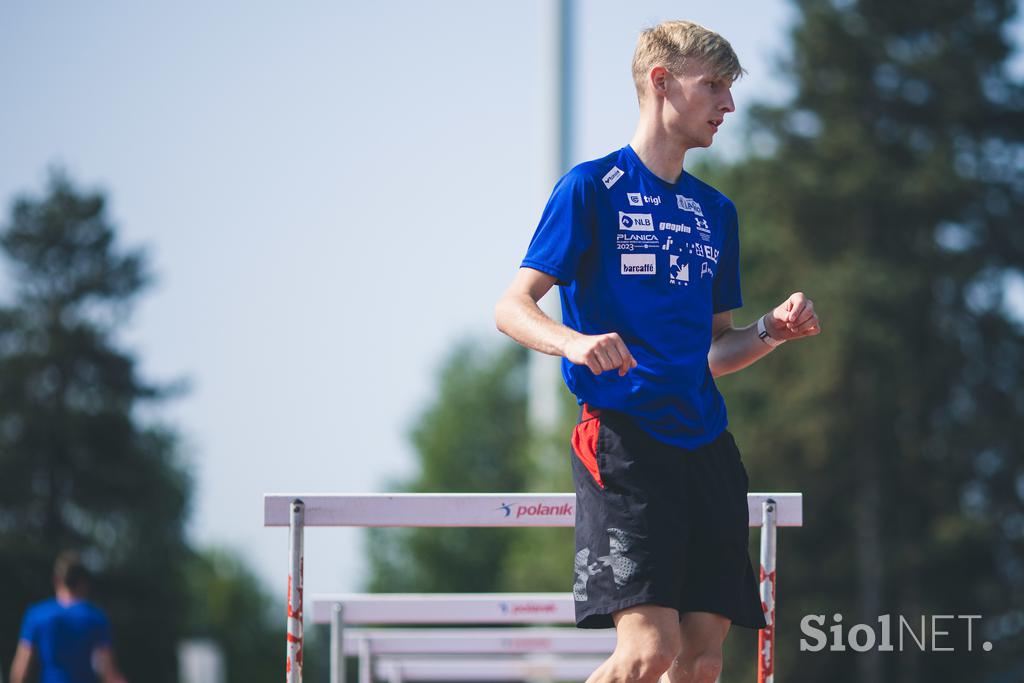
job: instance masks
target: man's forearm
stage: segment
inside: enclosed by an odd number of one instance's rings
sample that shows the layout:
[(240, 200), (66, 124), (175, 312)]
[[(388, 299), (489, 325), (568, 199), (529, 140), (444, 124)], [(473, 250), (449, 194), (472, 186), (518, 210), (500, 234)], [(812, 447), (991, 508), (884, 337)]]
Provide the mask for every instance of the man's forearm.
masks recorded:
[(773, 349), (758, 338), (756, 322), (745, 327), (739, 328), (728, 327), (713, 339), (708, 357), (709, 366), (714, 377), (719, 377), (743, 369), (769, 353)]
[(26, 683), (30, 666), (33, 658), (32, 655), (33, 651), (30, 646), (26, 645), (24, 641), (20, 641), (16, 650), (10, 673), (10, 677), (11, 683)]
[(530, 296), (525, 294), (506, 294), (495, 307), (495, 319), (498, 329), (522, 345), (534, 350), (553, 356), (565, 356), (566, 345), (580, 334), (547, 316)]
[(102, 646), (95, 651), (95, 656), (96, 664), (102, 683), (124, 683), (124, 679), (117, 666), (110, 646)]

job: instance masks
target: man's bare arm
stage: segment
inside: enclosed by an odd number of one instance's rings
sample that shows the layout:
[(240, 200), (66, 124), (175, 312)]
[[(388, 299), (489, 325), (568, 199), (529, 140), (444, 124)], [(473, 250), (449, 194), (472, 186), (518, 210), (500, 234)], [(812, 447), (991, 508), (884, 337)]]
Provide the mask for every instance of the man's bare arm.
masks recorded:
[(495, 309), (495, 319), (498, 329), (522, 345), (545, 354), (564, 357), (575, 364), (588, 366), (594, 374), (616, 369), (623, 375), (636, 366), (636, 362), (618, 334), (613, 332), (597, 335), (584, 335), (547, 317), (537, 304), (556, 282), (554, 276), (529, 268), (521, 268), (512, 283), (497, 303)]
[[(731, 310), (713, 315), (712, 342), (708, 360), (712, 375), (717, 377), (743, 369), (770, 352), (772, 348), (759, 338), (756, 323), (740, 328), (733, 327)], [(765, 328), (772, 339), (781, 342), (819, 334), (821, 330), (820, 321), (814, 311), (813, 302), (800, 292), (792, 294), (788, 299), (764, 316)]]
[(756, 324), (738, 328), (733, 327), (732, 311), (714, 314), (712, 328), (712, 342), (708, 357), (708, 362), (713, 376), (717, 377), (735, 372), (748, 366), (769, 353), (772, 349), (757, 337)]
[(553, 320), (544, 313), (537, 303), (555, 284), (556, 278), (545, 273), (529, 268), (521, 268), (511, 284), (495, 306), (495, 321), (499, 330), (525, 347), (550, 355), (563, 356), (565, 348), (577, 333), (569, 328)]
[(34, 660), (34, 651), (30, 643), (21, 640), (18, 644), (12, 664), (10, 675), (11, 683), (26, 683), (28, 679), (28, 675)]
[(110, 646), (103, 646), (96, 649), (94, 653), (94, 661), (96, 670), (100, 677), (101, 683), (124, 683), (124, 679), (117, 666)]

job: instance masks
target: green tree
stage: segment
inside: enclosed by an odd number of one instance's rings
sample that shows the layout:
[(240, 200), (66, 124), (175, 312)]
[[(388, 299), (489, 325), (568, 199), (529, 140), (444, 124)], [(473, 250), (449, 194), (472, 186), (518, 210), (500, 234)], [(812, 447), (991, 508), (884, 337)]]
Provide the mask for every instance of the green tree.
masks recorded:
[[(796, 93), (786, 106), (755, 109), (750, 144), (759, 153), (719, 175), (715, 182), (735, 200), (741, 212), (746, 309), (757, 315), (795, 289), (804, 288), (817, 302), (825, 333), (812, 340), (790, 344), (750, 369), (721, 381), (756, 489), (805, 491), (805, 528), (780, 533), (780, 674), (805, 680), (894, 681), (980, 680), (1020, 665), (1023, 639), (998, 617), (1024, 603), (1024, 459), (1020, 425), (1024, 423), (1024, 338), (1020, 319), (1008, 312), (1001, 297), (1005, 283), (1024, 267), (1024, 163), (1024, 91), (1005, 71), (1011, 50), (1004, 33), (1017, 5), (1010, 0), (798, 1), (791, 56), (785, 65)], [(986, 618), (968, 655), (963, 630), (943, 644), (957, 643), (958, 655), (798, 653), (800, 616), (839, 613), (847, 624), (877, 624), (878, 615), (983, 614)], [(994, 642), (991, 654), (978, 649), (982, 639)]]
[[(439, 395), (417, 420), (410, 436), (419, 456), (419, 472), (408, 482), (395, 488), (412, 492), (485, 492), (524, 491), (530, 472), (525, 423), (525, 350), (507, 343), (495, 352), (468, 341), (457, 346), (443, 364), (439, 377)], [(375, 529), (369, 530), (370, 590), (378, 592), (473, 592), (503, 590), (509, 553), (516, 529), (452, 529)]]
[(175, 648), (183, 620), (184, 594), (181, 570), (185, 556), (183, 525), (191, 484), (178, 459), (174, 432), (139, 419), (139, 409), (163, 397), (163, 390), (140, 379), (134, 356), (117, 345), (116, 335), (149, 279), (143, 253), (118, 249), (103, 194), (78, 191), (61, 172), (53, 172), (44, 198), (20, 197), (13, 204), (8, 224), (0, 232), (0, 245), (7, 257), (14, 285), (13, 300), (0, 310), (0, 629), (6, 668), (16, 641), (20, 617), (28, 603), (52, 595), (50, 579), (53, 559), (61, 548), (79, 549), (98, 568), (93, 595), (111, 616), (116, 653), (130, 680), (176, 681)]

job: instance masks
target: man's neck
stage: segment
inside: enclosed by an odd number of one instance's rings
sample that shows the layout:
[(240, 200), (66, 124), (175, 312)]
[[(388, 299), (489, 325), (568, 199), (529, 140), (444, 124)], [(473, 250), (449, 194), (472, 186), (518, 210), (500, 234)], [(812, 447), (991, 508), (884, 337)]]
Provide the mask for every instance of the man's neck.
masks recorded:
[(645, 166), (653, 173), (664, 181), (674, 184), (679, 178), (682, 172), (686, 148), (677, 141), (671, 139), (667, 132), (659, 125), (649, 119), (641, 119), (634, 135), (629, 144)]
[(84, 599), (84, 595), (75, 592), (63, 586), (58, 586), (55, 591), (55, 595), (57, 602), (63, 606), (67, 606), (79, 602)]

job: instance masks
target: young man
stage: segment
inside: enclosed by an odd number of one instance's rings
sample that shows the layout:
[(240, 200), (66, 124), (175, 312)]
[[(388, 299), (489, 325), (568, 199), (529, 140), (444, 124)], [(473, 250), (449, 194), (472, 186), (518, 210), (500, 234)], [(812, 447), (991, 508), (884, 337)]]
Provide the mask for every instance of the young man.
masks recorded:
[(124, 683), (111, 653), (109, 627), (106, 617), (100, 610), (86, 601), (89, 578), (88, 572), (75, 553), (62, 553), (57, 559), (54, 570), (55, 599), (40, 602), (30, 608), (25, 615), (11, 673), (11, 683), (28, 683), (30, 670), (37, 661), (40, 667), (39, 683)]
[[(573, 434), (573, 470), (577, 499), (574, 599), (580, 628), (616, 627), (618, 647), (588, 681), (656, 681), (666, 670), (672, 683), (713, 683), (721, 672), (721, 645), (732, 623), (755, 629), (765, 626), (748, 551), (747, 476), (727, 424), (725, 406), (712, 378), (746, 367), (785, 341), (818, 334), (821, 329), (811, 301), (798, 292), (748, 327), (734, 328), (731, 311), (741, 306), (737, 214), (730, 199), (682, 170), (686, 150), (709, 146), (727, 114), (735, 110), (730, 85), (744, 71), (727, 40), (692, 22), (672, 21), (642, 32), (632, 64), (641, 110), (636, 133), (627, 147), (574, 168), (557, 183), (517, 276), (495, 308), (498, 328), (530, 349), (562, 357), (563, 377), (582, 405), (581, 420)], [(562, 325), (545, 316), (536, 303), (555, 284), (561, 285)]]

